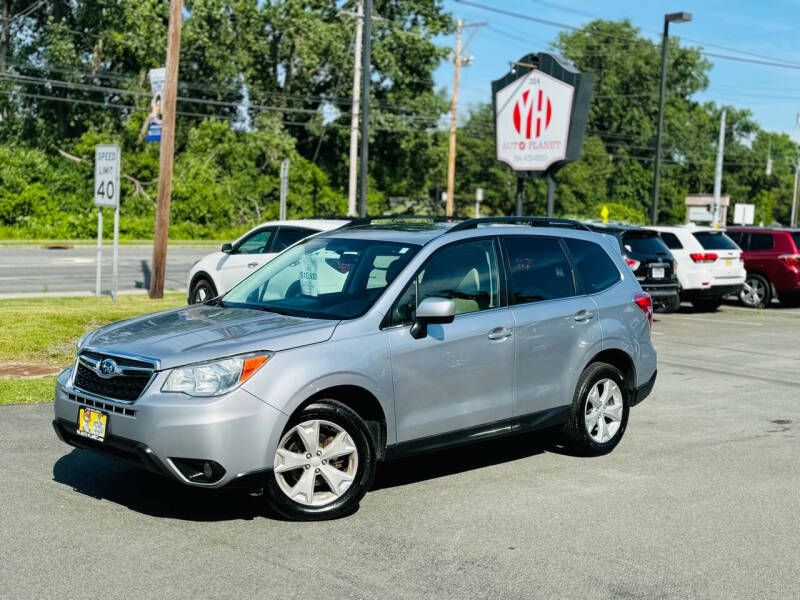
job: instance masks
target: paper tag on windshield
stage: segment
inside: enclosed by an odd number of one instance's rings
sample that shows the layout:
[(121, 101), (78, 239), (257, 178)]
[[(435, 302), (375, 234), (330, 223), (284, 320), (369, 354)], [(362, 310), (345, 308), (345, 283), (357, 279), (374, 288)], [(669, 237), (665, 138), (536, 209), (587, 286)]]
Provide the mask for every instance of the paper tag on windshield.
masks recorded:
[(318, 278), (316, 257), (309, 254), (304, 254), (301, 259), (300, 266), (300, 284), (302, 294), (307, 296), (318, 297)]

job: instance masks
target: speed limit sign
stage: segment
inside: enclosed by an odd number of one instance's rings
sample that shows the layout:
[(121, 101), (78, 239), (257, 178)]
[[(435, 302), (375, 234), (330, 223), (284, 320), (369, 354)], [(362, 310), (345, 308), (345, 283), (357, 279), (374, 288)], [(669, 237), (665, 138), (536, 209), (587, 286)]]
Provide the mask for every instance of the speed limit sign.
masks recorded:
[(95, 146), (95, 170), (94, 193), (94, 205), (100, 207), (108, 207), (117, 208), (119, 204), (119, 194), (120, 152), (118, 147), (113, 145)]

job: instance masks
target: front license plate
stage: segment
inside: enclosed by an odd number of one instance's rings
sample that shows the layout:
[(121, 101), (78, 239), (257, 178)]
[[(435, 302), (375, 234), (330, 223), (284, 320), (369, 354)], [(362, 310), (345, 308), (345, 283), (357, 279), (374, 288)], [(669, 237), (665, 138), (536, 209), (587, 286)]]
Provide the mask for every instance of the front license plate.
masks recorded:
[(79, 411), (77, 434), (98, 441), (104, 441), (108, 422), (108, 415), (104, 413), (87, 408), (81, 407)]
[(730, 267), (733, 266), (733, 259), (725, 259), (725, 265), (726, 267)]
[(665, 269), (662, 267), (653, 267), (651, 273), (652, 278), (660, 279), (665, 277)]

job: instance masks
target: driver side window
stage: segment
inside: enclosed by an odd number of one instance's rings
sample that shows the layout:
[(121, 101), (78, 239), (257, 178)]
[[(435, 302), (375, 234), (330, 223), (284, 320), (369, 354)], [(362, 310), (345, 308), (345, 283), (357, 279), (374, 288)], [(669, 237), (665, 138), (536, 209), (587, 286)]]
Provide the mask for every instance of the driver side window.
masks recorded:
[(446, 247), (434, 253), (419, 273), (409, 284), (393, 307), (391, 313), (391, 325), (409, 324), (414, 322), (417, 304), (427, 297), (440, 297), (453, 299), (456, 307), (456, 315), (463, 314), (500, 307), (500, 282), (498, 265), (494, 242), (490, 238), (456, 244)]
[(240, 243), (236, 249), (236, 254), (263, 254), (269, 251), (271, 240), (275, 230), (274, 228), (267, 228), (255, 232)]

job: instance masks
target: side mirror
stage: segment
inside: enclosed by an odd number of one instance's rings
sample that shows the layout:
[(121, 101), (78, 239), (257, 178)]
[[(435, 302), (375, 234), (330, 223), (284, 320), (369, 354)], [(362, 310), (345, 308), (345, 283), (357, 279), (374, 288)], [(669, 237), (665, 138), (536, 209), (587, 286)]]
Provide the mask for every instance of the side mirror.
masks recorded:
[(220, 251), (224, 253), (231, 253), (232, 249), (232, 244), (230, 243), (222, 243), (220, 247)]
[(453, 322), (455, 315), (455, 302), (451, 299), (436, 297), (430, 297), (423, 300), (417, 308), (415, 321), (410, 330), (411, 335), (416, 339), (420, 339), (426, 337), (428, 324), (445, 324)]

